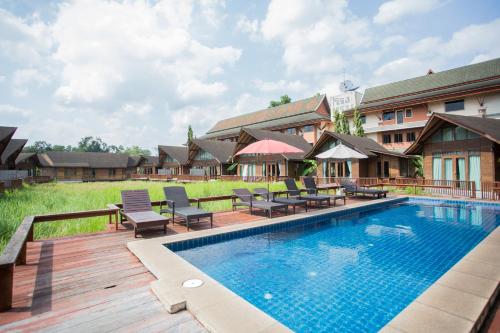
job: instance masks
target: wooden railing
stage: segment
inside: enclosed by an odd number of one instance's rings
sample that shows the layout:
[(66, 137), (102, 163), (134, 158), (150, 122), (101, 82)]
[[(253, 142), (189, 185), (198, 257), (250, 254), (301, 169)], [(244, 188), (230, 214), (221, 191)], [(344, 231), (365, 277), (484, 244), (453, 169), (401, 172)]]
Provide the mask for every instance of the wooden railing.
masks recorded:
[(493, 200), (500, 200), (500, 182), (481, 182), (481, 183), (479, 191), (479, 195), (482, 199)]
[(104, 216), (109, 216), (109, 223), (112, 223), (112, 217), (118, 218), (118, 209), (112, 209), (108, 208), (97, 210), (85, 211), (33, 216), (27, 216), (19, 226), (2, 253), (0, 257), (0, 312), (12, 308), (12, 302), (14, 279), (14, 269), (16, 265), (22, 265), (26, 264), (27, 242), (32, 242), (34, 239), (34, 227), (36, 223), (57, 221)]

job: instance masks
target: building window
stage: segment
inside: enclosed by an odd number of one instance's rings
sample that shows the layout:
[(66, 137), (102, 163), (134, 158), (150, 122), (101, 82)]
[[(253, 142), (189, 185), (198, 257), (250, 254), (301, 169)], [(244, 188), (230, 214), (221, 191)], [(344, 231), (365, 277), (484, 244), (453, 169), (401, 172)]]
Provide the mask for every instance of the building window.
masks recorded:
[(412, 109), (411, 108), (407, 108), (406, 110), (405, 108), (405, 117), (407, 118), (411, 118), (413, 116), (412, 111)]
[(384, 134), (383, 137), (383, 142), (384, 144), (388, 144), (391, 143), (391, 134)]
[(383, 115), (383, 119), (384, 121), (393, 120), (395, 117), (395, 112), (393, 111), (387, 111), (389, 112), (384, 112)]
[(108, 169), (108, 176), (109, 176), (111, 177), (116, 175), (116, 169)]
[(314, 130), (314, 126), (312, 125), (307, 125), (303, 127), (303, 132), (305, 133), (309, 132), (313, 132)]
[(454, 137), (453, 133), (454, 128), (452, 127), (447, 127), (442, 129), (442, 140), (445, 141), (453, 141)]
[(399, 143), (403, 142), (403, 134), (401, 133), (396, 133), (394, 136), (394, 141), (395, 143)]
[(384, 168), (384, 177), (390, 177), (390, 172), (389, 161), (385, 161), (383, 162)]
[(361, 121), (362, 124), (366, 124), (366, 116), (365, 115), (361, 115), (360, 117)]
[(202, 149), (199, 149), (198, 152), (195, 157), (194, 160), (211, 160), (216, 159), (210, 153)]
[(407, 136), (407, 142), (412, 142), (416, 140), (415, 132), (408, 132), (406, 136)]
[(464, 101), (463, 99), (461, 100), (457, 100), (453, 101), (445, 102), (445, 112), (450, 112), (455, 111), (464, 110)]
[(172, 163), (177, 161), (170, 156), (171, 155), (166, 155), (166, 156), (164, 161), (168, 163)]
[(288, 134), (296, 134), (296, 128), (288, 128), (287, 131)]

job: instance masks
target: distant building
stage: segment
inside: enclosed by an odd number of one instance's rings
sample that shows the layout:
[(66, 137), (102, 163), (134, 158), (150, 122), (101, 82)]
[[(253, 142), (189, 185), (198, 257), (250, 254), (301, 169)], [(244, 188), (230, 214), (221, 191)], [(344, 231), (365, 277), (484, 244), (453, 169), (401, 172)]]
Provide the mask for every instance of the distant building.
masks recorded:
[(330, 98), (330, 102), (332, 113), (336, 111), (341, 112), (353, 109), (360, 104), (362, 97), (362, 93), (355, 91), (348, 91), (334, 96)]
[(194, 139), (189, 142), (188, 153), (188, 159), (187, 163), (190, 167), (190, 175), (197, 176), (206, 176), (207, 178), (214, 179), (218, 178), (222, 175), (232, 175), (236, 171), (227, 169), (232, 165), (231, 157), (237, 142), (217, 141), (218, 140), (199, 139)]
[(241, 129), (244, 128), (261, 129), (297, 135), (301, 136), (310, 143), (314, 144), (322, 133), (330, 124), (330, 106), (325, 95), (315, 95), (315, 96), (270, 108), (268, 108), (257, 111), (218, 121), (201, 139), (212, 139), (236, 142)]
[(188, 156), (188, 150), (189, 150), (187, 146), (174, 146), (158, 145), (159, 155), (159, 169), (158, 173), (162, 175), (189, 175)]
[[(372, 139), (389, 150), (403, 151), (409, 147), (420, 135), (430, 116), (434, 113), (441, 113), (481, 117), (500, 118), (500, 58), (439, 72), (430, 72), (426, 75), (387, 84), (366, 89), (358, 109), (362, 115), (363, 126), (367, 137)], [(354, 109), (346, 111), (352, 125), (352, 117)]]

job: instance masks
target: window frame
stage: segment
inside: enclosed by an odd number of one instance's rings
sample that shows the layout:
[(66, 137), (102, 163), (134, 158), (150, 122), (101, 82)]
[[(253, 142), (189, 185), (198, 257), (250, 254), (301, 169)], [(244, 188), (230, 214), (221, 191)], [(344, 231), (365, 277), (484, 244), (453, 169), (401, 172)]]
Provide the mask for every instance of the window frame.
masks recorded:
[[(396, 118), (396, 114), (394, 110), (392, 111), (384, 111), (382, 115), (382, 120), (384, 121), (388, 121), (395, 120)], [(392, 117), (388, 119), (386, 119), (386, 115), (389, 115), (392, 114)]]
[[(382, 140), (383, 144), (388, 144), (392, 143), (392, 135), (390, 134), (383, 134)], [(386, 138), (389, 138), (387, 141)]]
[[(406, 108), (404, 109), (405, 113), (405, 118), (413, 118), (413, 112), (412, 108)], [(410, 116), (408, 116), (408, 111), (410, 112)]]
[[(444, 102), (444, 110), (445, 112), (449, 112), (464, 111), (465, 109), (465, 99), (459, 99), (457, 100), (452, 100)], [(449, 110), (447, 107), (450, 105), (456, 104), (459, 103), (464, 107), (460, 108), (456, 108)]]
[[(394, 143), (401, 143), (405, 142), (403, 140), (404, 136), (403, 138), (403, 133), (395, 133), (394, 136)], [(400, 140), (396, 139), (399, 138), (400, 138)]]

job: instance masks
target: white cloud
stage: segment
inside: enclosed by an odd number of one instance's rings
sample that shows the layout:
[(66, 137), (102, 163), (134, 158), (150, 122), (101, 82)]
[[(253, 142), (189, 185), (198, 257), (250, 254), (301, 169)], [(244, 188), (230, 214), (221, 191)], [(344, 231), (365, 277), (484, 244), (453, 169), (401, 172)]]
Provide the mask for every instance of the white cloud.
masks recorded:
[(236, 29), (241, 32), (247, 34), (252, 38), (255, 39), (258, 37), (259, 29), (259, 21), (256, 19), (252, 20), (243, 15), (238, 20), (236, 25)]
[(15, 96), (19, 97), (26, 96), (32, 87), (40, 87), (48, 84), (50, 81), (48, 74), (41, 73), (40, 71), (34, 68), (30, 68), (26, 69), (22, 69), (14, 71), (13, 80), (13, 91)]
[(180, 96), (184, 99), (189, 100), (196, 98), (207, 98), (219, 96), (227, 90), (227, 86), (224, 84), (219, 82), (209, 83), (204, 83), (198, 80), (190, 80), (192, 81), (182, 82), (178, 87), (178, 92)]
[(355, 49), (363, 49), (371, 45), (371, 34), (368, 22), (351, 14), (347, 7), (347, 1), (343, 0), (330, 1), (316, 0), (272, 0), (267, 10), (266, 17), (261, 24), (261, 30), (263, 37), (267, 40), (278, 40), (284, 47), (283, 59), (289, 73), (298, 72), (311, 74), (336, 71), (340, 71), (346, 62), (342, 53), (351, 51)]
[(385, 49), (387, 49), (398, 45), (402, 45), (408, 42), (407, 38), (405, 36), (399, 35), (392, 35), (382, 39), (381, 44), (381, 46)]
[(405, 57), (388, 62), (374, 71), (375, 77), (373, 78), (373, 82), (378, 84), (383, 83), (387, 83), (413, 77), (418, 76), (424, 75), (429, 65), (414, 58)]
[(258, 79), (253, 81), (255, 85), (260, 91), (267, 92), (279, 92), (283, 93), (298, 92), (304, 91), (308, 86), (302, 82), (298, 80), (290, 81), (283, 80), (275, 81), (263, 81)]
[(20, 108), (17, 107), (12, 105), (6, 104), (0, 104), (0, 115), (2, 115), (2, 117), (11, 115), (15, 116), (26, 117), (32, 115), (32, 111)]
[(377, 13), (373, 19), (374, 23), (379, 24), (386, 24), (391, 23), (400, 19), (404, 17), (428, 12), (442, 6), (445, 2), (438, 0), (392, 0), (383, 3), (379, 8)]

